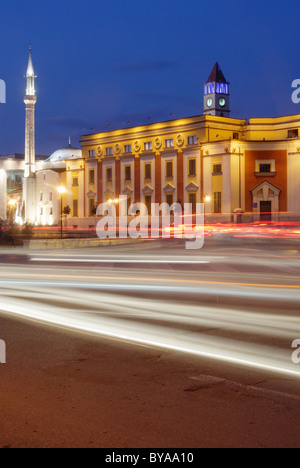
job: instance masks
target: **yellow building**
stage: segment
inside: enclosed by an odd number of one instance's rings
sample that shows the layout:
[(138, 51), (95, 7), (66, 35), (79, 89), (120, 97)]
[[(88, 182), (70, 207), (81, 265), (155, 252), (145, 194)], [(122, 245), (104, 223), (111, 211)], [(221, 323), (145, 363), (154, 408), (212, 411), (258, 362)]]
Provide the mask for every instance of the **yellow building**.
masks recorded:
[[(68, 222), (70, 226), (87, 227), (95, 225), (95, 207), (103, 202), (127, 195), (128, 205), (140, 202), (146, 205), (150, 214), (152, 203), (166, 203), (170, 205), (176, 202), (193, 204), (204, 202), (208, 221), (232, 221), (234, 212), (241, 211), (246, 212), (245, 219), (250, 221), (262, 219), (273, 220), (300, 217), (300, 141), (299, 137), (300, 115), (271, 118), (238, 119), (230, 117), (230, 102), (229, 85), (217, 63), (204, 86), (204, 115), (86, 135), (81, 138), (81, 149), (70, 146), (57, 151), (46, 161), (32, 161), (32, 168), (35, 172), (30, 176), (36, 188), (35, 211), (32, 216), (37, 224), (54, 225), (59, 223), (61, 200), (58, 187), (63, 186), (67, 189), (62, 201), (64, 206), (70, 206), (71, 212)], [(4, 165), (2, 171), (0, 186), (5, 183)], [(32, 124), (28, 131), (29, 135), (35, 131)], [(32, 80), (33, 71), (26, 80)], [(5, 212), (5, 203), (0, 209)]]

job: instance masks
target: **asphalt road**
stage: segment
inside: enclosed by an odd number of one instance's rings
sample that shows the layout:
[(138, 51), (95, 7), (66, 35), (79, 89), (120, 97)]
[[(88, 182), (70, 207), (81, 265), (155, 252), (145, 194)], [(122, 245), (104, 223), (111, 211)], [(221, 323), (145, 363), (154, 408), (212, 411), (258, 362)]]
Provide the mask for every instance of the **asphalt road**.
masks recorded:
[(129, 247), (116, 247), (92, 250), (30, 252), (22, 249), (0, 252), (0, 295), (1, 299), (0, 338), (5, 340), (7, 348), (7, 364), (1, 366), (0, 410), (1, 414), (0, 446), (187, 447), (300, 446), (300, 439), (296, 429), (300, 413), (299, 379), (300, 367), (292, 362), (292, 342), (300, 337), (299, 300), (300, 296), (299, 243), (281, 240), (274, 242), (247, 240), (207, 241), (202, 251), (186, 251), (181, 241), (145, 242)]

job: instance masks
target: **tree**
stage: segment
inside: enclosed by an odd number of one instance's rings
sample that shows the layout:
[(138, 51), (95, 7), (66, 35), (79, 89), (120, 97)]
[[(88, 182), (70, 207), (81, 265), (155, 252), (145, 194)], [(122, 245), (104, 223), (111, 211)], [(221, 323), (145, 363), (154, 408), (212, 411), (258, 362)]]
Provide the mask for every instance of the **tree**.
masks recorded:
[(69, 205), (63, 208), (63, 215), (67, 216), (70, 215), (71, 211), (71, 209)]
[(71, 209), (69, 205), (67, 205), (67, 206), (63, 208), (62, 212), (62, 216), (65, 216), (66, 222), (66, 227), (68, 227), (67, 224), (67, 216), (70, 215), (71, 211)]

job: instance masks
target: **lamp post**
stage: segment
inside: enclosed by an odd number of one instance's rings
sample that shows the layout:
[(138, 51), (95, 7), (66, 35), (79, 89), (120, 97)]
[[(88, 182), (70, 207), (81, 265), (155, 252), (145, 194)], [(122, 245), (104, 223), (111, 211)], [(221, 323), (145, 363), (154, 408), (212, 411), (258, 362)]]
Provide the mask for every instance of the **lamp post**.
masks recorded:
[(60, 212), (61, 220), (61, 239), (63, 239), (63, 196), (66, 192), (66, 188), (64, 186), (60, 186), (58, 189), (58, 191), (61, 197), (61, 214)]

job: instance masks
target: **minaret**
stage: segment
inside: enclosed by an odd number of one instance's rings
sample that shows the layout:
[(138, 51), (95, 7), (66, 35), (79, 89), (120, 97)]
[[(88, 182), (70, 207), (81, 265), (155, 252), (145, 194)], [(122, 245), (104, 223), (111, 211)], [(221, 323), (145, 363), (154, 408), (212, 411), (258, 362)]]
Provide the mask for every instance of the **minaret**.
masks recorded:
[(23, 184), (23, 201), (25, 208), (25, 217), (24, 221), (29, 223), (34, 224), (36, 220), (36, 187), (35, 164), (35, 105), (37, 101), (35, 93), (35, 76), (33, 66), (31, 48), (30, 46), (29, 58), (26, 76), (27, 85), (26, 88), (26, 93), (24, 100), (26, 112), (25, 131), (25, 170)]

